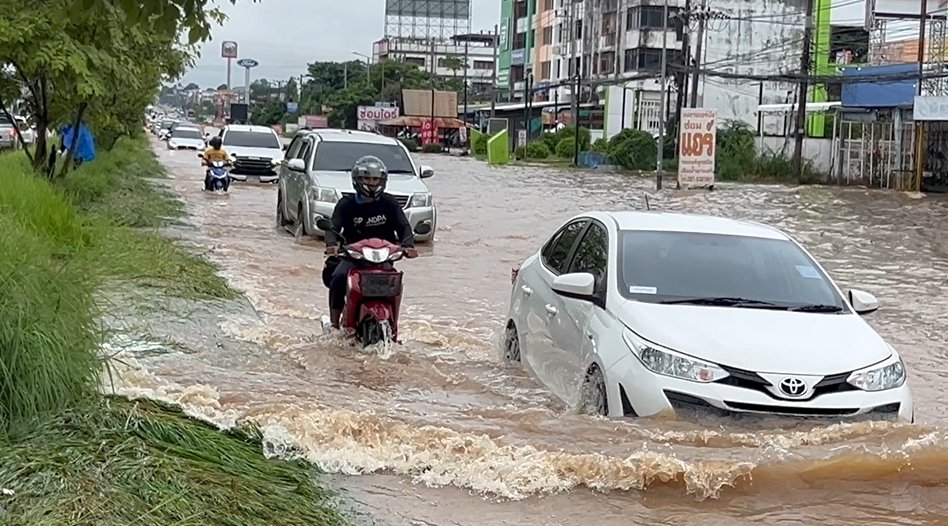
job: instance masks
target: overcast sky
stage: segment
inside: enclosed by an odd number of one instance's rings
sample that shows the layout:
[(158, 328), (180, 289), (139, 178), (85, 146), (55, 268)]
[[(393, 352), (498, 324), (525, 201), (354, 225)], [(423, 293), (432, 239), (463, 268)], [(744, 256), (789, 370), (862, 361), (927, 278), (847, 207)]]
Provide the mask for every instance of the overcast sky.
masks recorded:
[[(247, 0), (239, 0), (236, 6), (227, 5), (222, 7), (229, 17), (224, 26), (213, 29), (213, 40), (205, 45), (194, 69), (182, 78), (183, 85), (193, 81), (203, 87), (216, 87), (226, 81), (226, 60), (220, 57), (220, 42), (231, 39), (238, 42), (240, 58), (253, 58), (261, 64), (252, 71), (253, 78), (280, 80), (303, 73), (308, 63), (321, 60), (358, 60), (353, 51), (371, 56), (372, 43), (383, 36), (385, 27), (384, 0), (261, 0), (258, 4)], [(491, 30), (499, 22), (500, 0), (472, 0), (473, 12), (472, 31)], [(232, 73), (232, 85), (241, 87), (244, 82), (244, 70), (235, 66)]]

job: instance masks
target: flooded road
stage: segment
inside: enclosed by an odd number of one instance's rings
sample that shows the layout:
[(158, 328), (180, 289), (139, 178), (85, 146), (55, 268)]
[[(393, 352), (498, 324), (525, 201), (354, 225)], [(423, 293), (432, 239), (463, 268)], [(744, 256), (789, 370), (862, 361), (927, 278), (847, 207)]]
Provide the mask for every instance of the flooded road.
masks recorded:
[[(251, 419), (263, 426), (271, 454), (302, 456), (333, 475), (346, 496), (382, 525), (793, 524), (940, 524), (948, 522), (948, 364), (947, 240), (937, 227), (948, 224), (948, 201), (855, 189), (724, 186), (714, 192), (654, 191), (653, 179), (521, 167), (494, 170), (475, 160), (426, 155), (437, 174), (429, 182), (440, 214), (435, 244), (420, 246), (420, 258), (399, 263), (406, 274), (402, 338), (406, 341), (389, 356), (365, 355), (320, 335), (319, 317), (327, 312), (326, 290), (321, 283), (322, 242), (299, 242), (275, 226), (276, 185), (233, 184), (229, 196), (205, 195), (195, 152), (169, 152), (161, 146), (156, 151), (171, 173), (170, 188), (186, 201), (192, 226), (175, 232), (196, 243), (250, 303), (182, 311), (179, 319), (151, 319), (150, 333), (167, 351), (130, 348), (120, 383), (121, 392), (173, 400), (224, 426)], [(916, 398), (917, 425), (873, 424), (787, 427), (786, 423), (741, 424), (711, 420), (700, 423), (651, 419), (608, 420), (573, 414), (521, 370), (501, 363), (497, 344), (508, 304), (511, 269), (531, 253), (569, 216), (588, 209), (644, 209), (646, 194), (653, 209), (709, 213), (764, 221), (788, 230), (821, 260), (841, 286), (861, 287), (879, 296), (883, 308), (868, 319), (904, 356)]]

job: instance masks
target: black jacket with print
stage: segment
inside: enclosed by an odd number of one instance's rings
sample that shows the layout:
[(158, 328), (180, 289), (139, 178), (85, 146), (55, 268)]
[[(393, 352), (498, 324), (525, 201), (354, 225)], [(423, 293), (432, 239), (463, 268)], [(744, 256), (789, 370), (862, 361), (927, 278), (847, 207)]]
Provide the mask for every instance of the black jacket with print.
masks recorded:
[[(335, 229), (341, 233), (346, 243), (350, 244), (370, 238), (378, 238), (407, 247), (414, 247), (414, 236), (411, 227), (403, 210), (394, 197), (384, 193), (380, 198), (370, 202), (358, 202), (354, 196), (344, 196), (337, 202), (331, 219)], [(341, 242), (333, 232), (325, 232), (325, 239), (327, 246), (333, 246)]]

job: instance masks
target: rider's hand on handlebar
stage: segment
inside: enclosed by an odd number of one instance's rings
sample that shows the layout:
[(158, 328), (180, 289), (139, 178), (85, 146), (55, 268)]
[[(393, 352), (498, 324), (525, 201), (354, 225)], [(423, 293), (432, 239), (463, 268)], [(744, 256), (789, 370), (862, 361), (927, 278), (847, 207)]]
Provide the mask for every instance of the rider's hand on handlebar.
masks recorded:
[(413, 247), (403, 247), (404, 253), (405, 253), (405, 257), (410, 259), (418, 256), (418, 254), (417, 250)]
[(332, 246), (327, 246), (325, 249), (325, 255), (330, 256), (334, 256), (338, 254), (338, 246), (334, 245), (330, 245)]

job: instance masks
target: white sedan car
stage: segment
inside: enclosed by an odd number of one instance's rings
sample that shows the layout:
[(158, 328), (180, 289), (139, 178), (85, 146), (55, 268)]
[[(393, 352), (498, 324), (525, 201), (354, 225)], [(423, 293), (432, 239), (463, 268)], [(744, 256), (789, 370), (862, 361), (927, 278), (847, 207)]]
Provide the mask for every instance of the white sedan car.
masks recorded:
[(913, 399), (899, 354), (860, 317), (878, 309), (878, 300), (867, 292), (852, 289), (845, 295), (809, 253), (785, 233), (765, 225), (715, 217), (654, 212), (593, 212), (573, 217), (515, 271), (504, 346), (505, 358), (520, 363), (566, 403), (585, 411), (610, 416), (647, 416), (687, 409), (726, 415), (751, 413), (793, 417), (914, 420)]

